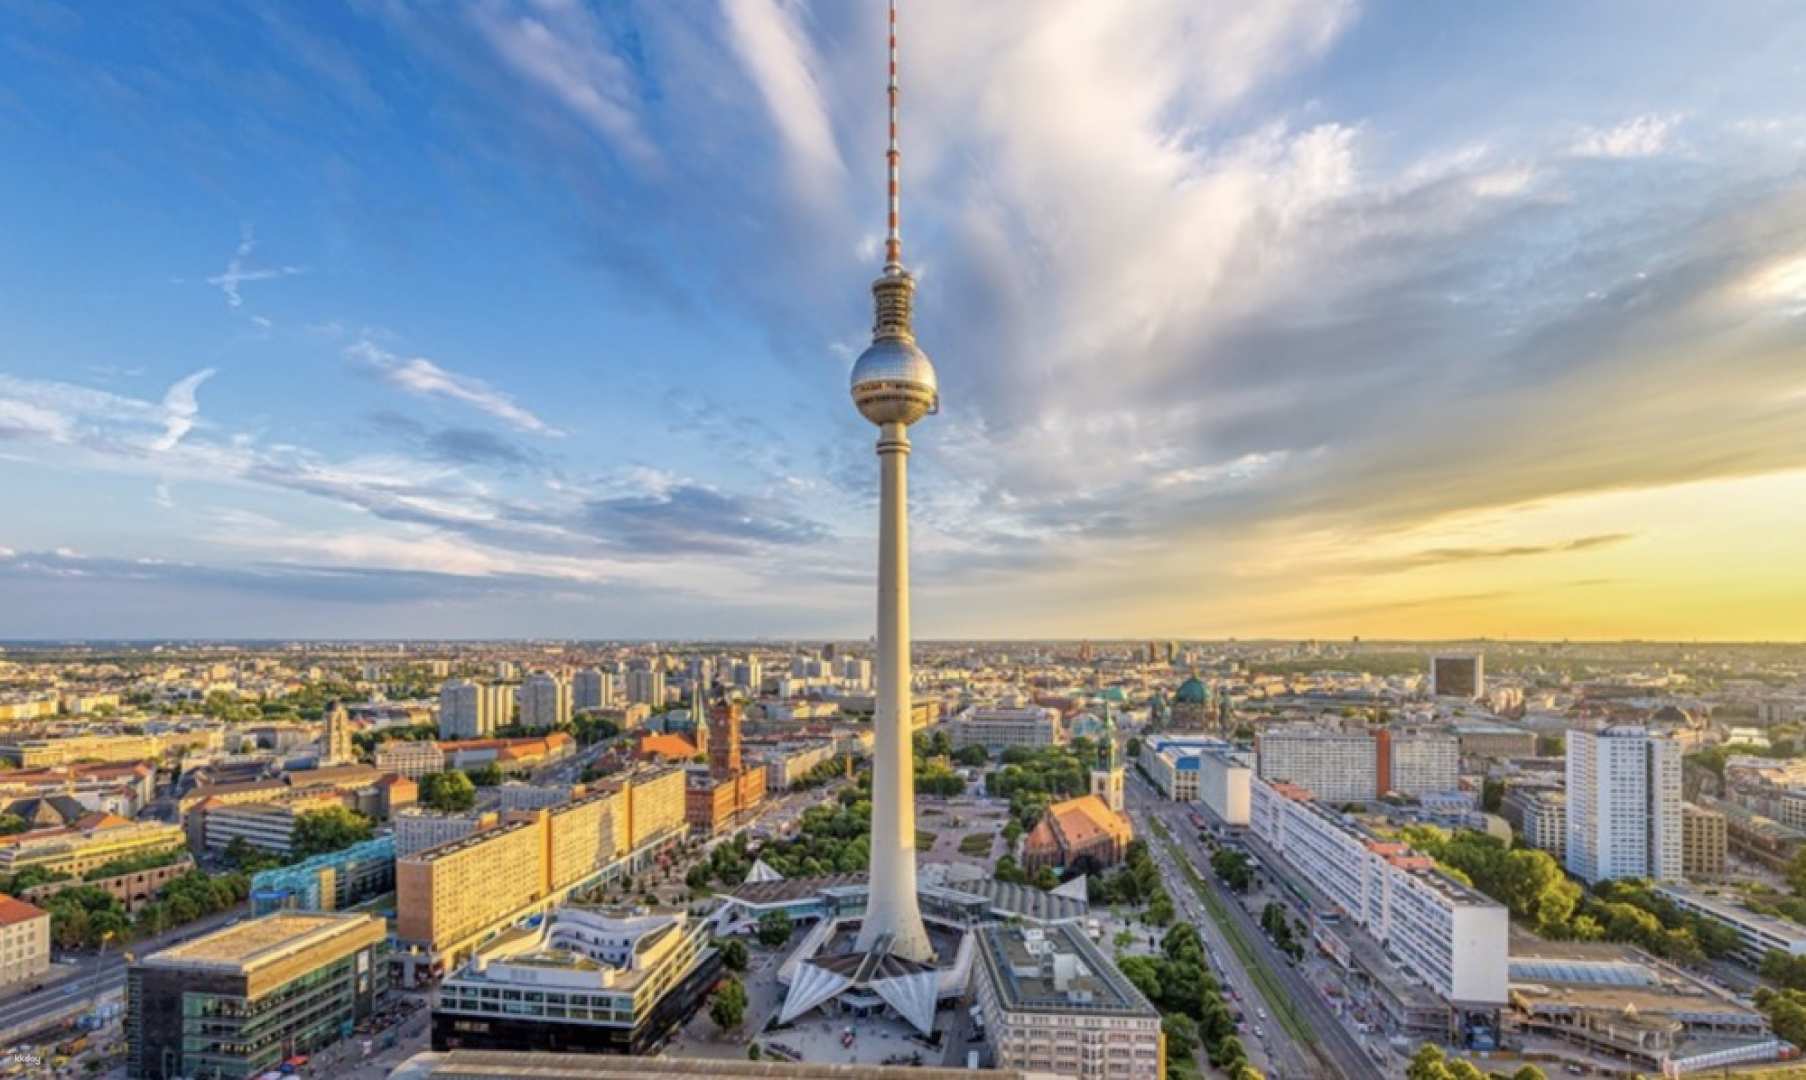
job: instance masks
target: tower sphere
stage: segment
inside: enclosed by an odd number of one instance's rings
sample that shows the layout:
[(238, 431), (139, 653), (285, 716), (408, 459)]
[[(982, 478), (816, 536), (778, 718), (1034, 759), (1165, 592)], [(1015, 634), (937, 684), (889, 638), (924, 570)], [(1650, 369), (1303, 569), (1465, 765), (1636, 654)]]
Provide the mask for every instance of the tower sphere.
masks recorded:
[(938, 409), (938, 385), (934, 369), (928, 357), (912, 340), (900, 337), (879, 337), (859, 358), (851, 371), (851, 393), (857, 408), (867, 420), (877, 425), (892, 423), (911, 424)]

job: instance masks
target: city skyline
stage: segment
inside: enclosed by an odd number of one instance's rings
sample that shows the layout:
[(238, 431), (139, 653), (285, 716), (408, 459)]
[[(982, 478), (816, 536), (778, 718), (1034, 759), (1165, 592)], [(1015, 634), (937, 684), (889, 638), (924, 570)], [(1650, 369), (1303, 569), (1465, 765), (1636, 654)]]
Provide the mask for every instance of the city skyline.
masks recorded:
[[(1122, 14), (1091, 3), (906, 6), (909, 230), (921, 315), (950, 403), (913, 455), (917, 638), (1806, 639), (1806, 441), (1806, 252), (1805, 121), (1792, 60), (1806, 43), (1806, 15), (1783, 6), (1629, 20), (1604, 11), (1409, 12), (1331, 2), (1213, 13), (1175, 1)], [(6, 21), (0, 126), (32, 167), (0, 179), (0, 313), (0, 478), (17, 510), (0, 523), (0, 638), (868, 638), (876, 513), (866, 428), (845, 406), (845, 377), (869, 332), (861, 289), (881, 253), (883, 7), (728, 0), (716, 8), (475, 3), (437, 19), (404, 2), (343, 12), (92, 13), (36, 2)]]

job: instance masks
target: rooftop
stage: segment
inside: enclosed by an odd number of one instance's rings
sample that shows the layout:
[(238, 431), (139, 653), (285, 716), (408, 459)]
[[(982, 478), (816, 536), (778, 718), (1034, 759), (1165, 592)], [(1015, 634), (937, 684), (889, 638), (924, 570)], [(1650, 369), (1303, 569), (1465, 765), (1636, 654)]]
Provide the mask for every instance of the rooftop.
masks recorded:
[(32, 904), (4, 894), (0, 894), (0, 926), (11, 926), (42, 917), (46, 917), (48, 913)]
[(138, 962), (140, 966), (211, 971), (248, 976), (260, 969), (347, 934), (372, 927), (381, 930), (384, 923), (371, 915), (280, 912), (230, 926), (147, 956)]
[(988, 924), (977, 929), (980, 951), (988, 976), (996, 987), (1005, 1009), (1018, 1011), (1109, 1013), (1157, 1020), (1160, 1014), (1083, 934), (1069, 925), (1056, 925), (1041, 929)]
[[(705, 1060), (663, 1057), (630, 1057), (612, 1054), (538, 1053), (479, 1051), (454, 1051), (447, 1053), (421, 1053), (409, 1059), (391, 1073), (392, 1080), (640, 1080), (643, 1076), (668, 1080), (717, 1080), (723, 1078), (814, 1080), (874, 1080), (906, 1076), (913, 1080), (966, 1080), (973, 1075), (964, 1069), (930, 1067), (766, 1061)], [(986, 1080), (1038, 1080), (1044, 1075), (1008, 1069), (986, 1071)]]

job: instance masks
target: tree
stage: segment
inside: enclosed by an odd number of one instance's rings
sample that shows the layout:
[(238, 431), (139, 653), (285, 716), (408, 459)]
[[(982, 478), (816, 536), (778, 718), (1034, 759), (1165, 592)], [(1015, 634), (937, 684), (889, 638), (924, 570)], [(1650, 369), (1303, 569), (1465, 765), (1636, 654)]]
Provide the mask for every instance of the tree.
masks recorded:
[(1452, 1076), (1447, 1066), (1445, 1056), (1441, 1048), (1429, 1043), (1423, 1043), (1411, 1058), (1406, 1070), (1406, 1080), (1452, 1080)]
[(477, 787), (497, 786), (502, 782), (503, 778), (500, 768), (492, 761), (478, 769), (468, 771), (468, 778)]
[(1136, 736), (1131, 736), (1127, 741), (1125, 747), (1125, 753), (1128, 758), (1134, 759), (1140, 757), (1142, 746), (1142, 742), (1140, 738)]
[(779, 909), (767, 913), (760, 918), (756, 932), (759, 942), (769, 948), (782, 947), (790, 938), (793, 931), (792, 919), (786, 911)]
[(1058, 876), (1051, 866), (1042, 866), (1037, 872), (1032, 882), (1035, 887), (1044, 891), (1050, 891), (1059, 886)]
[(729, 977), (717, 987), (710, 1004), (710, 1018), (723, 1032), (740, 1026), (744, 1019), (748, 1001), (744, 986), (737, 977)]
[(1546, 1073), (1536, 1066), (1526, 1064), (1510, 1075), (1510, 1080), (1547, 1080)]
[(1252, 883), (1253, 875), (1252, 866), (1248, 855), (1244, 852), (1223, 848), (1211, 856), (1211, 868), (1228, 887), (1237, 892), (1246, 891)]
[(1162, 1019), (1162, 1027), (1167, 1039), (1168, 1050), (1171, 1057), (1185, 1059), (1192, 1057), (1200, 1041), (1198, 1025), (1191, 1017), (1181, 1013), (1166, 1013)]
[(989, 764), (989, 756), (985, 748), (980, 745), (971, 745), (961, 749), (953, 756), (953, 760), (959, 765), (969, 767), (981, 767)]
[(0, 836), (11, 835), (27, 831), (29, 824), (21, 815), (10, 813), (0, 813)]
[(754, 1042), (748, 1045), (747, 1052), (747, 1057), (749, 1061), (759, 1061), (762, 1056), (762, 1052), (758, 1043)]
[(1504, 781), (1488, 778), (1483, 781), (1482, 796), (1482, 808), (1485, 812), (1497, 814), (1500, 810), (1505, 789)]
[(301, 858), (338, 850), (369, 839), (373, 835), (374, 822), (367, 816), (342, 806), (332, 806), (300, 814), (296, 819), (291, 837), (291, 850)]
[(736, 939), (729, 939), (722, 943), (723, 964), (729, 971), (740, 972), (745, 971), (748, 965), (748, 951), (744, 942)]
[(456, 770), (427, 774), (420, 780), (419, 797), (420, 803), (432, 809), (444, 812), (459, 812), (471, 809), (476, 803), (476, 786), (466, 773)]

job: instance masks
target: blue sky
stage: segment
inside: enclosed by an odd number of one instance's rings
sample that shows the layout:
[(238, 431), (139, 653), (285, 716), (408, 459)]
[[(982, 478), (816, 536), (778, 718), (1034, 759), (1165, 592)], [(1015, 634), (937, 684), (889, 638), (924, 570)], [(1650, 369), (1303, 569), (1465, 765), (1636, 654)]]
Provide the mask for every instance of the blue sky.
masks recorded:
[[(1805, 12), (1795, 6), (1504, 5), (1481, 9), (1395, 4), (905, 0), (903, 11), (905, 253), (921, 280), (917, 328), (942, 377), (946, 411), (916, 429), (912, 481), (918, 632), (927, 635), (1297, 634), (1806, 636), (1806, 582), (1772, 539), (1798, 527), (1806, 442)], [(0, 0), (0, 488), (0, 636), (864, 635), (871, 627), (875, 462), (844, 377), (867, 335), (883, 203), (882, 5), (782, 0), (165, 5)]]

